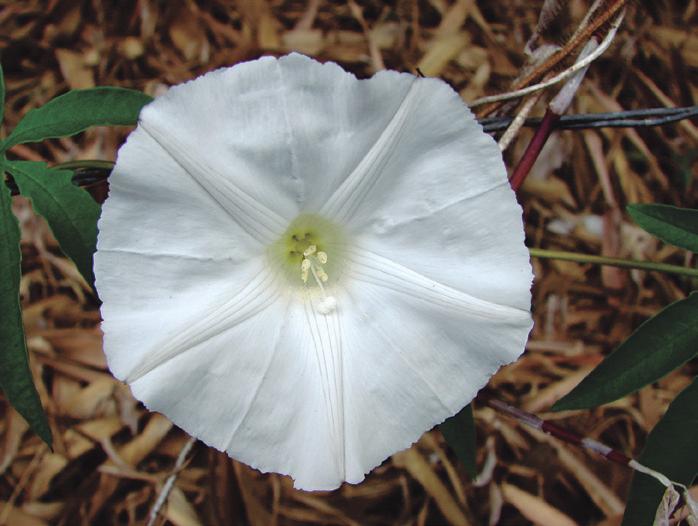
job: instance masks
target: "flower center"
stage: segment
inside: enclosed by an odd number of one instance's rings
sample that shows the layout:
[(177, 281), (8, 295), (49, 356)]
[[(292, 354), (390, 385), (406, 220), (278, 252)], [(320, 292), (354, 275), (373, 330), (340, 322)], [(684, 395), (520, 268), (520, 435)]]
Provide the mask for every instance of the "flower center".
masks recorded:
[(343, 231), (336, 225), (319, 216), (311, 214), (302, 214), (292, 221), (284, 234), (270, 249), (271, 260), (284, 274), (290, 285), (317, 296), (316, 306), (319, 312), (325, 314), (331, 312), (336, 306), (336, 301), (330, 291), (336, 284), (341, 274), (343, 263), (343, 253), (345, 244)]

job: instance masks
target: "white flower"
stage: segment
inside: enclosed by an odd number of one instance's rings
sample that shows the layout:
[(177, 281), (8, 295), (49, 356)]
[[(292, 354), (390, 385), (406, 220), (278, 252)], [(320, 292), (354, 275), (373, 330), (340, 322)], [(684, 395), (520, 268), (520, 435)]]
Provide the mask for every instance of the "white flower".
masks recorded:
[(258, 469), (292, 475), (298, 488), (331, 490), (345, 481), (357, 483), (377, 464), (468, 404), (492, 373), (521, 354), (532, 322), (529, 314), (531, 273), (520, 213), (496, 144), (483, 132), (457, 94), (442, 81), (385, 71), (361, 81), (332, 63), (322, 64), (296, 53), (279, 59), (268, 57), (210, 73), (172, 89), (142, 110), (139, 125), (119, 152), (102, 215), (95, 269), (102, 308), (105, 352), (114, 375), (128, 382), (137, 398), (201, 440)]

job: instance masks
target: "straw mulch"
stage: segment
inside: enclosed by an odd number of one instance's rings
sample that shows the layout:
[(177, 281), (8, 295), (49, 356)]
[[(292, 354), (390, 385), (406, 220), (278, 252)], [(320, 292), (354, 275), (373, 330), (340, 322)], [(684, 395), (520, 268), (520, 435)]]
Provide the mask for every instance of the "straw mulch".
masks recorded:
[[(0, 1), (0, 51), (8, 88), (5, 133), (27, 111), (70, 89), (113, 84), (153, 93), (212, 69), (268, 53), (281, 54), (293, 50), (338, 63), (363, 78), (384, 67), (444, 78), (467, 100), (506, 90), (526, 62), (523, 48), (535, 25), (543, 1), (399, 0), (389, 2), (342, 0), (267, 0), (176, 2), (98, 0), (82, 1)], [(147, 413), (107, 371), (101, 348), (98, 303), (26, 201), (14, 200), (22, 229), (24, 319), (35, 379), (55, 435), (53, 452), (28, 431), (25, 422), (3, 400), (0, 427), (0, 524), (28, 526), (51, 524), (143, 524), (188, 437), (160, 415)], [(158, 524), (343, 525), (424, 524), (619, 524), (631, 472), (522, 426), (475, 401), (481, 481), (470, 483), (437, 431), (427, 432), (415, 446), (390, 458), (361, 484), (329, 493), (306, 493), (294, 490), (288, 478), (260, 473), (196, 442), (158, 519)], [(669, 402), (697, 371), (690, 365), (635, 395), (592, 411), (553, 414), (546, 411), (642, 321), (692, 288), (686, 280), (659, 274), (535, 260), (534, 313), (536, 324), (525, 356), (493, 377), (488, 393), (636, 456)], [(529, 245), (683, 264), (691, 255), (653, 240), (630, 221), (623, 208), (629, 202), (661, 202), (694, 207), (698, 133), (694, 121), (661, 128), (567, 132), (554, 135), (518, 196), (525, 209)], [(698, 99), (698, 45), (696, 4), (688, 0), (634, 2), (613, 46), (592, 68), (569, 112), (588, 112), (692, 104)], [(127, 130), (94, 129), (76, 138), (14, 147), (12, 158), (58, 162), (76, 159), (112, 159)], [(545, 35), (548, 43), (563, 44), (591, 3), (569, 0)], [(505, 157), (512, 168), (532, 132), (524, 131)]]

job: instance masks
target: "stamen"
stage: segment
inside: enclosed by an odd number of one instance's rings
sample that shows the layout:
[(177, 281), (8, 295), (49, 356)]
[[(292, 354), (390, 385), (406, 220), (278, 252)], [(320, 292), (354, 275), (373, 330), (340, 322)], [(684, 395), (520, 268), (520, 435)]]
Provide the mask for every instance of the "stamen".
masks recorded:
[[(321, 284), (338, 283), (341, 274), (344, 252), (346, 244), (344, 232), (340, 227), (318, 216), (307, 214), (301, 214), (293, 220), (280, 238), (273, 244), (268, 247), (269, 262), (274, 266), (284, 275), (291, 289), (307, 287), (319, 292), (317, 282)], [(315, 267), (317, 278), (311, 275), (311, 266)]]
[(307, 283), (309, 271), (311, 269), (312, 263), (309, 259), (303, 259), (302, 263), (301, 264), (301, 276), (303, 283)]
[(304, 257), (301, 263), (301, 279), (307, 285), (310, 272), (320, 290), (322, 296), (320, 300), (317, 304), (317, 309), (319, 313), (325, 315), (331, 313), (336, 309), (337, 303), (336, 299), (332, 296), (327, 295), (323, 283), (327, 282), (329, 278), (322, 266), (327, 263), (328, 257), (326, 253), (322, 251), (317, 252), (317, 245), (310, 245), (303, 252)]
[[(327, 280), (327, 275), (322, 269), (315, 265), (311, 263), (310, 269), (316, 282), (324, 296), (325, 290), (322, 283)], [(324, 280), (320, 274), (324, 275), (325, 279)]]

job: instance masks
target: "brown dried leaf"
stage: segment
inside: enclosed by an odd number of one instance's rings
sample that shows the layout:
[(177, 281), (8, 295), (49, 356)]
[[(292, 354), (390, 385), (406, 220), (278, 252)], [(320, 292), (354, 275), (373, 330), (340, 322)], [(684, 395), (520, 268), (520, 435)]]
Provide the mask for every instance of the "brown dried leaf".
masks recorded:
[(75, 361), (85, 365), (99, 369), (106, 369), (106, 360), (101, 346), (102, 342), (102, 334), (100, 330), (96, 328), (78, 328), (52, 329), (44, 331), (37, 331), (37, 336), (41, 336), (49, 342), (58, 351), (63, 358)]
[(125, 426), (117, 416), (109, 416), (109, 417), (94, 419), (84, 422), (76, 426), (79, 431), (96, 442), (100, 442), (105, 439), (111, 437)]
[(95, 446), (94, 442), (75, 431), (71, 429), (65, 432), (63, 437), (65, 450), (68, 457), (74, 459), (87, 452)]
[(13, 408), (9, 407), (5, 415), (5, 421), (6, 425), (2, 452), (0, 458), (0, 476), (4, 473), (14, 460), (19, 450), (24, 433), (28, 430), (29, 426), (25, 419)]
[(544, 526), (577, 526), (576, 522), (556, 508), (555, 508), (539, 497), (536, 496), (522, 490), (516, 486), (509, 484), (502, 484), (501, 488), (504, 499), (518, 509), (522, 515), (537, 525)]
[(282, 33), (282, 42), (283, 48), (287, 51), (295, 51), (310, 55), (315, 55), (321, 52), (325, 46), (323, 32), (317, 29), (296, 29)]
[(566, 468), (567, 472), (575, 478), (585, 489), (590, 498), (603, 512), (608, 517), (614, 517), (623, 513), (625, 506), (610, 487), (592, 472), (587, 465), (568, 449), (568, 446), (557, 439), (537, 430), (530, 428), (525, 429), (540, 441), (548, 444), (555, 448), (560, 463)]
[[(120, 41), (117, 48), (120, 54), (129, 60), (133, 60), (143, 55), (145, 50), (143, 42), (138, 37), (129, 36)], [(174, 37), (172, 37), (174, 42)]]
[(652, 38), (659, 42), (662, 47), (667, 48), (677, 48), (682, 55), (687, 65), (693, 67), (698, 67), (698, 35), (693, 31), (664, 26), (654, 26), (650, 33)]
[(32, 516), (43, 520), (50, 521), (57, 518), (64, 509), (64, 504), (61, 502), (50, 502), (30, 501), (24, 503), (21, 507), (22, 511)]
[(451, 524), (459, 526), (466, 526), (470, 524), (462, 509), (428, 463), (414, 445), (409, 449), (396, 454), (392, 457), (394, 464), (398, 467), (404, 468), (407, 472), (423, 486), (427, 492), (434, 500), (439, 509)]
[(113, 378), (107, 378), (103, 377), (95, 380), (65, 401), (62, 407), (64, 414), (74, 418), (85, 419), (93, 417), (99, 412), (103, 411), (107, 403), (110, 399), (115, 388), (116, 382)]
[(192, 13), (187, 8), (181, 8), (169, 27), (169, 35), (173, 43), (182, 54), (187, 61), (197, 60), (205, 63), (209, 55), (209, 45), (204, 31)]
[(175, 485), (171, 491), (168, 497), (167, 503), (164, 509), (164, 516), (176, 526), (200, 526), (203, 524), (198, 517), (195, 509), (189, 501), (183, 491)]
[(127, 463), (134, 466), (141, 462), (146, 457), (153, 452), (162, 439), (167, 435), (173, 425), (168, 419), (158, 413), (153, 413), (142, 432), (119, 450), (120, 457)]
[(457, 56), (469, 43), (469, 38), (467, 33), (462, 32), (454, 34), (448, 34), (433, 41), (428, 50), (419, 62), (417, 67), (426, 76), (439, 76), (448, 63)]
[[(536, 413), (542, 410), (550, 407), (558, 400), (567, 394), (585, 378), (593, 368), (593, 366), (578, 369), (573, 373), (567, 375), (560, 380), (551, 384), (545, 388), (537, 392), (536, 394), (523, 404), (523, 409), (529, 412)], [(601, 362), (601, 356), (597, 361)]]
[(554, 176), (550, 176), (543, 180), (538, 179), (526, 178), (521, 189), (526, 192), (537, 196), (547, 201), (555, 201), (559, 200), (572, 207), (577, 207), (576, 202), (569, 189), (568, 185), (560, 179)]
[(57, 474), (61, 472), (68, 463), (68, 459), (61, 454), (49, 452), (43, 455), (38, 469), (34, 475), (29, 490), (29, 499), (36, 500), (45, 494), (49, 487), (51, 481)]
[(437, 38), (454, 34), (460, 31), (460, 30), (475, 6), (475, 0), (456, 0), (444, 15), (440, 24), (435, 33)]
[(266, 526), (272, 523), (272, 516), (267, 509), (265, 503), (261, 502), (254, 490), (254, 482), (252, 470), (243, 464), (236, 462), (232, 462), (239, 486), (242, 498), (245, 504), (245, 508), (246, 516), (251, 526)]
[(4, 501), (0, 501), (0, 523), (12, 526), (48, 526), (49, 523), (22, 510)]
[(281, 40), (279, 36), (278, 22), (271, 12), (268, 2), (265, 0), (243, 0), (239, 2), (239, 7), (243, 14), (251, 30), (256, 34), (257, 44), (260, 49), (267, 50), (279, 49), (281, 46)]
[(86, 65), (85, 55), (81, 53), (70, 51), (66, 49), (56, 49), (55, 54), (60, 66), (61, 73), (71, 89), (79, 89), (90, 88), (95, 86), (94, 74), (92, 68)]

